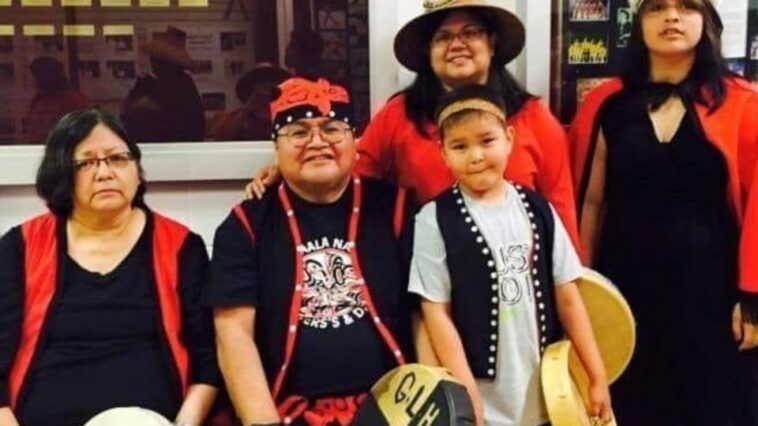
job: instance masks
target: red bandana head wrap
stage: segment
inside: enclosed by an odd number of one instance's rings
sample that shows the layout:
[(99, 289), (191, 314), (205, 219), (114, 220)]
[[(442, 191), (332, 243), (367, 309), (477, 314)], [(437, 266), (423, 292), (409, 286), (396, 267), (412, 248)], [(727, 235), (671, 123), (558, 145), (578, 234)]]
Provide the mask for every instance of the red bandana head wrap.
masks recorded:
[(273, 139), (275, 134), (282, 126), (304, 118), (328, 117), (344, 121), (352, 126), (353, 122), (350, 100), (348, 93), (343, 87), (330, 84), (326, 79), (319, 79), (315, 81), (297, 77), (286, 80), (278, 86), (278, 94), (270, 105), (270, 109), (273, 125)]

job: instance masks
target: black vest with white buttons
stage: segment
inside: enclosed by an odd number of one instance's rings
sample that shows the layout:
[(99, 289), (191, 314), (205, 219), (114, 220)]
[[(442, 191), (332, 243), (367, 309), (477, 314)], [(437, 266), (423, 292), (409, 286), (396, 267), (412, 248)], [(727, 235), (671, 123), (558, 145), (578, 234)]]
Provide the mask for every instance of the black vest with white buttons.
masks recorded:
[[(493, 253), (467, 208), (458, 187), (454, 186), (436, 198), (437, 220), (444, 241), (452, 287), (451, 302), (453, 320), (460, 335), (469, 365), (475, 378), (493, 379), (497, 376), (499, 299), (499, 282)], [(538, 330), (537, 339), (541, 356), (547, 346), (561, 338), (563, 334), (557, 314), (552, 269), (552, 255), (554, 231), (554, 220), (549, 204), (540, 196), (518, 185), (513, 185), (522, 200), (532, 229), (532, 245), (529, 257), (529, 269), (534, 290)]]

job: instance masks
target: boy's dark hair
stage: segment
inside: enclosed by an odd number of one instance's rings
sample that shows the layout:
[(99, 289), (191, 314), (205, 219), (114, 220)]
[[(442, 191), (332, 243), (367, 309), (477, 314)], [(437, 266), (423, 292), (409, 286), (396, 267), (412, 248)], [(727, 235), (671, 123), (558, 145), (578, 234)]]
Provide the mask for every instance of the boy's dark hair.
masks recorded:
[[(703, 17), (703, 30), (701, 38), (695, 48), (695, 62), (685, 83), (684, 89), (687, 95), (694, 101), (705, 105), (713, 112), (723, 103), (726, 93), (725, 78), (735, 76), (728, 68), (721, 49), (721, 35), (723, 31), (723, 24), (713, 4), (708, 0), (683, 0), (687, 6), (696, 8)], [(650, 2), (643, 2), (639, 11), (634, 17), (626, 62), (626, 71), (622, 77), (625, 88), (636, 91), (644, 91), (649, 82), (650, 72), (649, 50), (643, 41), (641, 18)], [(652, 98), (653, 107), (657, 108), (656, 101)]]
[[(424, 128), (425, 123), (434, 119), (435, 108), (446, 91), (430, 66), (428, 55), (423, 64), (423, 68), (419, 70), (413, 83), (395, 95), (405, 95), (405, 109), (407, 115), (420, 135), (429, 137)], [(489, 68), (487, 85), (497, 94), (508, 116), (518, 113), (526, 101), (535, 97), (530, 93), (510, 74), (505, 67), (497, 65), (493, 62)], [(469, 12), (487, 28), (489, 37), (493, 34), (492, 30), (495, 26), (495, 18), (485, 9), (471, 8)], [(430, 17), (430, 23), (427, 27), (423, 38), (428, 44), (432, 36), (450, 12), (449, 11), (436, 13)]]
[(440, 138), (444, 140), (444, 134), (450, 127), (455, 125), (471, 114), (476, 114), (489, 113), (481, 109), (473, 108), (462, 109), (446, 117), (440, 124), (439, 120), (440, 116), (445, 109), (453, 104), (464, 101), (473, 100), (480, 100), (492, 104), (498, 109), (507, 117), (507, 111), (501, 97), (497, 95), (493, 89), (486, 85), (474, 84), (469, 85), (450, 91), (442, 96), (435, 112), (435, 120), (439, 125)]
[(125, 142), (138, 168), (140, 183), (132, 205), (144, 207), (144, 195), (147, 189), (141, 164), (141, 153), (137, 144), (129, 138), (119, 119), (112, 115), (97, 109), (86, 109), (72, 112), (62, 117), (51, 130), (48, 136), (43, 157), (36, 176), (36, 191), (54, 214), (65, 217), (69, 215), (73, 208), (73, 195), (76, 169), (73, 156), (75, 148), (88, 136), (96, 125), (101, 124), (107, 127)]

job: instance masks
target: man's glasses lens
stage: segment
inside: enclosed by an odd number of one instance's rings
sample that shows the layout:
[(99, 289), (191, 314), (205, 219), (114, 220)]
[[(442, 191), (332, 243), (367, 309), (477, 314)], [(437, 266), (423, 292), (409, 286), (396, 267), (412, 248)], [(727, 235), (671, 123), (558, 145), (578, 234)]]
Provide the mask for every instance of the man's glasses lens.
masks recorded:
[(311, 127), (300, 125), (290, 126), (277, 136), (286, 138), (290, 144), (296, 147), (303, 147), (312, 140), (314, 129), (318, 131), (320, 139), (330, 144), (336, 144), (342, 141), (350, 128), (335, 121), (333, 121), (317, 127)]
[(459, 38), (463, 42), (467, 44), (483, 38), (486, 33), (485, 29), (477, 27), (467, 27), (458, 33), (451, 33), (444, 30), (434, 34), (431, 41), (433, 45), (446, 46), (450, 44), (455, 38)]

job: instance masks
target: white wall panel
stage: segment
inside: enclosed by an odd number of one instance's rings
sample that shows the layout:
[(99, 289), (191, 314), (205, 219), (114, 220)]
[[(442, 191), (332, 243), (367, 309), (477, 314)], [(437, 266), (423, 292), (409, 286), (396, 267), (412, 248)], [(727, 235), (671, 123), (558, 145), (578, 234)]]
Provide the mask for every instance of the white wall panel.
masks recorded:
[[(242, 200), (244, 181), (197, 181), (195, 182), (169, 182), (149, 184), (146, 201), (150, 207), (171, 217), (187, 225), (203, 237), (206, 244), (210, 247), (215, 229), (226, 216), (234, 205)], [(25, 219), (45, 211), (44, 203), (36, 196), (33, 186), (0, 186), (0, 234), (5, 232)]]

